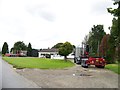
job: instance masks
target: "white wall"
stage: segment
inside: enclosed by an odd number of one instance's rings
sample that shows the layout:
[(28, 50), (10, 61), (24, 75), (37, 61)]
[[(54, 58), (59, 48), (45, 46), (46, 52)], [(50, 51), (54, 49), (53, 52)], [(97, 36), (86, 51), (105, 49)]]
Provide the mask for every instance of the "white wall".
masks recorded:
[[(64, 59), (64, 56), (57, 55), (57, 53), (54, 53), (54, 55), (51, 55), (51, 59)], [(73, 60), (74, 56), (73, 54), (72, 56), (72, 53), (68, 55), (67, 58), (72, 58)], [(45, 58), (45, 56), (43, 55), (41, 55), (41, 52), (37, 52), (39, 53), (39, 58)], [(51, 53), (46, 53), (42, 52), (42, 54), (44, 53), (45, 54), (49, 54)], [(53, 53), (52, 52), (52, 54), (53, 54)]]
[(51, 55), (51, 59), (64, 59), (64, 56), (56, 55)]

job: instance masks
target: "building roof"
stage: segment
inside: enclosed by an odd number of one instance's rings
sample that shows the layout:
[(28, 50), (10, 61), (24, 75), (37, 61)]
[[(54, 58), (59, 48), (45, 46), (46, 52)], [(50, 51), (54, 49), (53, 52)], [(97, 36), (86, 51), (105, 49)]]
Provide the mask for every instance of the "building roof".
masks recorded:
[(42, 49), (38, 52), (58, 52), (58, 49), (53, 48), (51, 49)]

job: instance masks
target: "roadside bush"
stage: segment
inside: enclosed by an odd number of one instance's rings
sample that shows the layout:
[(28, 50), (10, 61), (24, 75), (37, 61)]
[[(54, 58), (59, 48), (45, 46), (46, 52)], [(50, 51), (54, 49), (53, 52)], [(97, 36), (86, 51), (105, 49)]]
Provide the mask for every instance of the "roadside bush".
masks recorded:
[(2, 58), (3, 57), (6, 55), (2, 54)]

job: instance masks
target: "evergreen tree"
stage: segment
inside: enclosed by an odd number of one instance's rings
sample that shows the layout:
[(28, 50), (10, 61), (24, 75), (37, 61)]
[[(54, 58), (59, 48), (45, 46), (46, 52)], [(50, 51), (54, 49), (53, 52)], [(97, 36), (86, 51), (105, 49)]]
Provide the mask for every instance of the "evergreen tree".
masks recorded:
[(117, 1), (112, 4), (117, 5), (118, 5), (118, 8), (114, 9), (110, 8), (108, 8), (108, 12), (112, 14), (114, 17), (112, 23), (113, 21), (110, 33), (110, 37), (109, 41), (110, 45), (109, 43), (110, 47), (108, 51), (108, 57), (109, 57), (113, 58), (111, 59), (115, 61), (114, 62), (117, 60), (120, 61), (120, 1), (119, 0)]
[(8, 46), (7, 42), (4, 42), (2, 49), (2, 54), (10, 53), (9, 52)]
[(90, 30), (88, 41), (87, 41), (90, 47), (90, 50), (92, 47), (91, 55), (95, 55), (95, 57), (98, 53), (97, 51), (98, 49), (98, 43), (99, 45), (103, 37), (106, 33), (104, 31), (103, 25), (96, 25), (95, 27), (95, 25), (91, 28), (91, 32)]
[(31, 43), (29, 43), (27, 49), (27, 56), (31, 57), (32, 55), (32, 48)]

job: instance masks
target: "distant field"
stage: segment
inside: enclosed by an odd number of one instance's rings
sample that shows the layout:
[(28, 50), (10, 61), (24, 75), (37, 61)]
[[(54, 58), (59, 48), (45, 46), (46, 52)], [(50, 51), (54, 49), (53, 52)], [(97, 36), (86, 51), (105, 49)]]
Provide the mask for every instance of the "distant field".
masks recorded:
[(120, 70), (117, 68), (120, 67), (120, 64), (118, 67), (118, 64), (109, 64), (105, 66), (105, 68), (110, 70), (116, 73), (120, 74)]
[(57, 60), (53, 59), (52, 61), (52, 59), (38, 58), (34, 58), (20, 57), (3, 57), (3, 61), (4, 60), (11, 64), (16, 68), (33, 68), (48, 69), (62, 69), (67, 67), (71, 67), (75, 65), (75, 64), (68, 60), (66, 63), (64, 60), (59, 60), (55, 59)]

